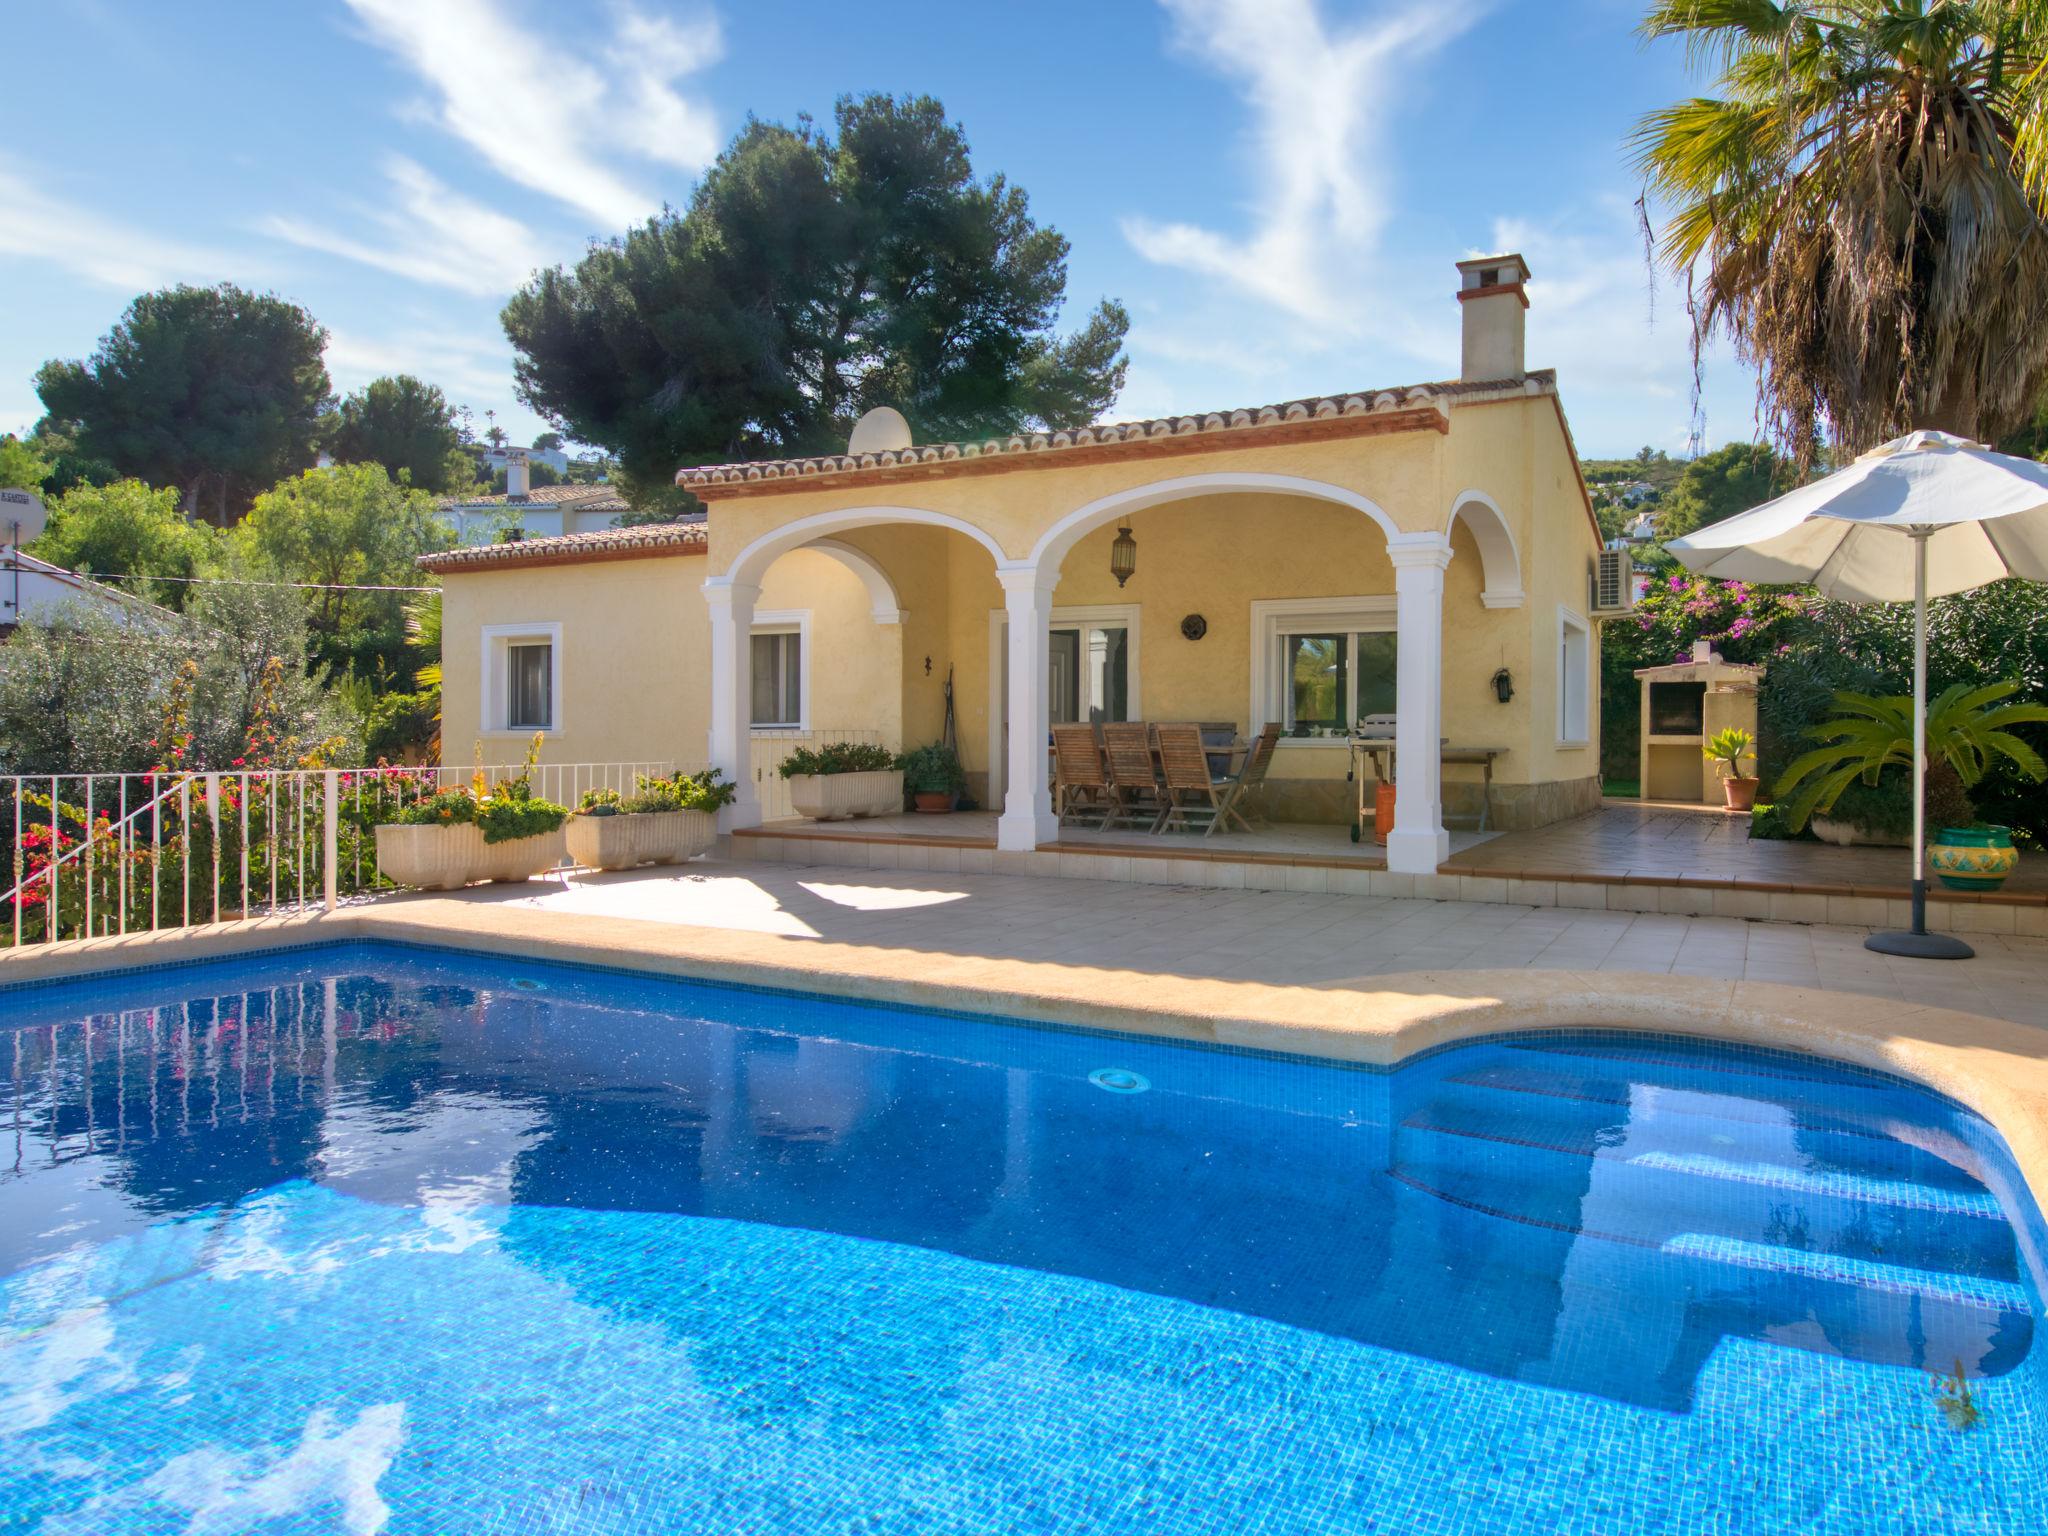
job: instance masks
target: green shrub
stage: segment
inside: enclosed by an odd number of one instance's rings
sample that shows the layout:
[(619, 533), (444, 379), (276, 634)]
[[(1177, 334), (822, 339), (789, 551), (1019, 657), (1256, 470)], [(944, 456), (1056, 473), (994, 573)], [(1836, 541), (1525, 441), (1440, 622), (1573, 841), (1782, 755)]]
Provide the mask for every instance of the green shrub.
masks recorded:
[(480, 766), (468, 785), (437, 792), (398, 809), (393, 822), (402, 825), (432, 825), (475, 824), (488, 845), (552, 832), (560, 828), (570, 816), (569, 808), (531, 796), (531, 775), (542, 738), (536, 732), (521, 770), (517, 775), (489, 785)]
[(737, 786), (724, 780), (721, 770), (712, 768), (696, 774), (679, 773), (666, 777), (638, 775), (634, 792), (628, 796), (609, 788), (587, 790), (580, 800), (579, 813), (596, 816), (692, 811), (715, 812), (737, 798)]
[(781, 762), (779, 771), (782, 778), (888, 770), (896, 766), (895, 756), (879, 744), (840, 742), (814, 749), (799, 747)]
[(941, 744), (933, 744), (916, 748), (898, 758), (895, 766), (903, 771), (905, 788), (910, 793), (957, 795), (966, 788), (965, 775), (957, 755), (952, 749)]

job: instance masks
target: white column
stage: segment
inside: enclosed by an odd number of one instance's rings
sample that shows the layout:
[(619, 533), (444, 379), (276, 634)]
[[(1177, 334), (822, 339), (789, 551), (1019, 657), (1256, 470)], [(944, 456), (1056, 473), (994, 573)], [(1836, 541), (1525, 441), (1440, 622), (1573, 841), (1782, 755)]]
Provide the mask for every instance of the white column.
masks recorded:
[(1441, 772), (1444, 571), (1452, 554), (1447, 540), (1436, 534), (1399, 535), (1389, 540), (1389, 555), (1395, 569), (1397, 600), (1396, 796), (1394, 825), (1386, 845), (1390, 872), (1430, 875), (1449, 854), (1449, 839), (1441, 820)]
[(1057, 574), (1044, 575), (1032, 567), (998, 567), (997, 574), (1005, 591), (1008, 655), (1008, 754), (1004, 808), (998, 824), (998, 850), (1029, 851), (1057, 837), (1057, 823), (1052, 811), (1047, 735), (1049, 727), (1049, 625), (1052, 590)]
[(760, 800), (751, 774), (751, 631), (759, 586), (714, 578), (703, 587), (711, 622), (709, 763), (739, 787), (738, 798), (720, 813), (720, 830), (759, 825), (762, 819)]

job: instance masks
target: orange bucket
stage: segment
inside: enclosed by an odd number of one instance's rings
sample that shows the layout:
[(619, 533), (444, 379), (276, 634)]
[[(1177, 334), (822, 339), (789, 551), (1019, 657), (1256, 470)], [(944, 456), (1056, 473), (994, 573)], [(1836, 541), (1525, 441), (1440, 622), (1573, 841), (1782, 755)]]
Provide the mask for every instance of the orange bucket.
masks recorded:
[(1387, 843), (1389, 834), (1394, 824), (1395, 788), (1394, 784), (1381, 782), (1376, 785), (1374, 809), (1374, 835), (1376, 843), (1383, 846)]

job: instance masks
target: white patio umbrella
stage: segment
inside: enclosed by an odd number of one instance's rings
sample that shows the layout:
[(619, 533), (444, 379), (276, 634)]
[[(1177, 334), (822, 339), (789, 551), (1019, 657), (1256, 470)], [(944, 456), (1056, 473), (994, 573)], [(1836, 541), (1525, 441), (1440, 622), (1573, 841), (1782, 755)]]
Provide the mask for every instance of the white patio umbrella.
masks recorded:
[(2048, 582), (2048, 465), (1993, 452), (1983, 445), (1939, 432), (1918, 431), (1875, 448), (1841, 470), (1756, 508), (1671, 542), (1667, 547), (1692, 571), (1718, 578), (1760, 583), (1811, 583), (1826, 595), (1853, 603), (1914, 602), (1914, 745), (1912, 925), (1910, 932), (1873, 934), (1866, 945), (1882, 953), (1931, 958), (1967, 958), (1975, 952), (1958, 939), (1925, 931), (1926, 602), (2010, 576)]

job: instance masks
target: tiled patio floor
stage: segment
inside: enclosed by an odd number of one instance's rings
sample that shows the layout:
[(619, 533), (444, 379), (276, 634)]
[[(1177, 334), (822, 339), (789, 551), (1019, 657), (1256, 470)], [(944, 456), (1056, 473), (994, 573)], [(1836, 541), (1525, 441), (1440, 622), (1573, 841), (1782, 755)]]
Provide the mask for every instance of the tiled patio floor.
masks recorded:
[(1864, 950), (1865, 930), (1696, 917), (1373, 897), (780, 865), (700, 863), (687, 869), (596, 875), (582, 872), (519, 886), (474, 888), (447, 899), (869, 946), (1271, 984), (1339, 988), (1396, 972), (1513, 969), (1660, 973), (1775, 982), (1960, 1009), (2048, 1028), (2048, 940), (1974, 935), (1979, 958), (1966, 962), (1906, 961)]
[[(1799, 891), (1846, 897), (1907, 894), (1909, 855), (1899, 848), (1840, 848), (1815, 842), (1751, 840), (1747, 819), (1715, 808), (1614, 800), (1593, 813), (1534, 830), (1482, 834), (1454, 829), (1444, 873), (1519, 879), (1530, 881), (1676, 882), (1739, 885), (1755, 891)], [(1097, 852), (1110, 847), (1159, 856), (1269, 863), (1299, 862), (1384, 869), (1384, 851), (1368, 841), (1354, 845), (1342, 826), (1274, 824), (1253, 833), (1201, 836), (1063, 826), (1058, 843), (1045, 846), (1064, 852)], [(768, 823), (748, 836), (822, 842), (908, 842), (964, 848), (995, 848), (996, 813), (978, 810), (944, 815), (904, 815), (822, 824), (800, 819)], [(2048, 860), (2023, 857), (2018, 870), (1995, 899), (2033, 904), (2048, 902)]]
[[(1155, 835), (1142, 828), (1062, 827), (1058, 841), (1046, 846), (1066, 850), (1109, 846), (1178, 855), (1260, 859), (1316, 859), (1384, 868), (1384, 850), (1368, 840), (1354, 845), (1344, 826), (1273, 822), (1251, 833), (1238, 831), (1212, 836), (1175, 832)], [(876, 840), (907, 839), (949, 846), (995, 848), (997, 815), (994, 811), (965, 811), (942, 815), (908, 814), (820, 824), (800, 818), (768, 822), (758, 829), (759, 835), (832, 839)], [(1501, 834), (1453, 830), (1450, 834), (1453, 853), (1483, 844)]]
[[(1609, 801), (1596, 813), (1535, 830), (1512, 833), (1454, 852), (1447, 866), (1463, 872), (1513, 874), (1534, 871), (1604, 877), (1738, 881), (1755, 884), (1903, 889), (1909, 880), (1910, 854), (1901, 848), (1840, 848), (1815, 842), (1751, 840), (1745, 817), (1710, 808)], [(2014, 893), (2048, 893), (2048, 860), (2024, 858), (2005, 889)]]

